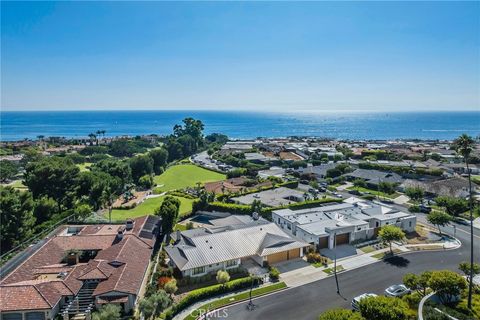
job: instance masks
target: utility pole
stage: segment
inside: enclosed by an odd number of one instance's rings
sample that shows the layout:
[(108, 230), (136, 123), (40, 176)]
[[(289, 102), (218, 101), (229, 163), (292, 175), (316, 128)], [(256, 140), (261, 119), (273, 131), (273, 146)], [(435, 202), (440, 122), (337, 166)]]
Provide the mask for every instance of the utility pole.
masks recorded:
[(337, 271), (337, 262), (336, 245), (336, 233), (334, 233), (334, 274), (336, 285), (337, 290), (337, 294), (340, 294), (339, 286), (338, 282)]

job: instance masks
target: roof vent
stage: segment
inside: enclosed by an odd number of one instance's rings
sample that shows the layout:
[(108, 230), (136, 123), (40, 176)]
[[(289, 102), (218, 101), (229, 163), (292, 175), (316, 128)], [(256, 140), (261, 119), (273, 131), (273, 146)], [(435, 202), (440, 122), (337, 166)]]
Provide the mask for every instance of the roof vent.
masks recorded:
[(210, 245), (210, 249), (213, 249), (212, 245), (211, 247)]

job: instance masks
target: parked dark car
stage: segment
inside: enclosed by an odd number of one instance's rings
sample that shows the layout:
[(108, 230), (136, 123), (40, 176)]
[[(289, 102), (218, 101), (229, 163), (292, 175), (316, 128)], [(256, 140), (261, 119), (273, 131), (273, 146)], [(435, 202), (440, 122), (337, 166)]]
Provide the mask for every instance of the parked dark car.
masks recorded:
[(348, 193), (353, 195), (357, 195), (359, 196), (363, 194), (359, 191), (354, 189), (355, 190), (349, 190)]
[(419, 208), (420, 212), (424, 213), (428, 213), (427, 214), (431, 212), (432, 208), (428, 206), (424, 205), (419, 205)]

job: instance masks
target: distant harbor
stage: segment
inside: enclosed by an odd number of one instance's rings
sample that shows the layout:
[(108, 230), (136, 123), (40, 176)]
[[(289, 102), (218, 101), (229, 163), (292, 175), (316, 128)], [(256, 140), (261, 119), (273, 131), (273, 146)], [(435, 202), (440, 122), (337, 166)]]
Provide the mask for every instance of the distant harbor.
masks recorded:
[(475, 137), (480, 134), (480, 112), (443, 112), (339, 113), (323, 112), (309, 113), (277, 113), (222, 111), (91, 111), (1, 112), (1, 141), (35, 139), (40, 135), (47, 137), (56, 136), (71, 138), (86, 138), (89, 133), (104, 129), (107, 136), (158, 134), (169, 134), (173, 125), (187, 116), (202, 120), (206, 128), (205, 133), (221, 132), (232, 138), (279, 137), (296, 136), (309, 136), (348, 139), (434, 139), (447, 140), (452, 139), (464, 132)]

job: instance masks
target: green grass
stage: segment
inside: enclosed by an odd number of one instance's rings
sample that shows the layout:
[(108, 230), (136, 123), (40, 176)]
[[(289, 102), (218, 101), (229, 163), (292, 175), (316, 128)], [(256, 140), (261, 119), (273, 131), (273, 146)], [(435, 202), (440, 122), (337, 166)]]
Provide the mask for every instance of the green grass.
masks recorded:
[(367, 192), (371, 194), (372, 195), (387, 198), (394, 199), (399, 196), (400, 196), (400, 193), (396, 192), (392, 194), (388, 194), (383, 192), (377, 191), (379, 190), (370, 189), (362, 187), (352, 186), (354, 187), (350, 187), (346, 189), (349, 190), (356, 190), (360, 192), (366, 193)]
[(366, 246), (359, 249), (361, 250), (361, 251), (365, 253), (369, 253), (377, 250), (374, 247), (370, 246)]
[[(132, 209), (126, 210), (122, 210), (116, 209), (112, 211), (112, 220), (124, 220), (128, 218), (133, 218), (142, 216), (147, 215), (153, 215), (156, 209), (161, 205), (165, 196), (160, 196), (162, 197), (151, 198), (144, 201), (144, 202)], [(193, 200), (181, 197), (177, 197), (181, 202), (179, 213), (181, 216), (191, 212)]]
[(22, 190), (27, 190), (27, 187), (23, 184), (22, 180), (15, 180), (8, 184), (1, 184), (4, 186), (10, 186), (16, 189)]
[[(184, 320), (195, 320), (200, 315), (207, 310), (212, 310), (220, 308), (230, 304), (249, 299), (249, 291), (247, 291), (236, 295), (216, 300), (210, 303), (203, 305), (199, 308), (189, 314)], [(284, 282), (280, 282), (275, 284), (259, 288), (252, 290), (252, 297), (255, 297), (283, 289), (287, 287)]]
[[(382, 252), (372, 255), (372, 257), (378, 259), (382, 259), (389, 256), (390, 255), (390, 251), (385, 251), (387, 252)], [(396, 253), (399, 253), (401, 250), (394, 248), (393, 251), (394, 255)]]
[(176, 230), (183, 231), (187, 230), (187, 229), (186, 225), (180, 224), (177, 223), (174, 227), (174, 230), (172, 231), (178, 231)]
[(226, 175), (222, 174), (189, 164), (170, 166), (164, 173), (158, 176), (155, 176), (154, 181), (156, 185), (162, 185), (154, 190), (157, 192), (161, 192), (188, 187), (194, 187), (198, 182), (202, 183), (222, 180), (226, 179)]
[(92, 166), (93, 163), (89, 162), (84, 162), (86, 163), (78, 164), (77, 165), (77, 166), (80, 170), (81, 172), (85, 171), (89, 171), (91, 166)]
[[(328, 268), (322, 271), (330, 275), (334, 273), (334, 268), (332, 267), (333, 268)], [(338, 265), (336, 268), (337, 272), (341, 272), (341, 271), (345, 270), (343, 266), (342, 265)]]

